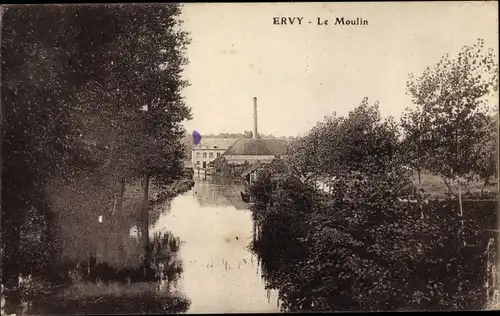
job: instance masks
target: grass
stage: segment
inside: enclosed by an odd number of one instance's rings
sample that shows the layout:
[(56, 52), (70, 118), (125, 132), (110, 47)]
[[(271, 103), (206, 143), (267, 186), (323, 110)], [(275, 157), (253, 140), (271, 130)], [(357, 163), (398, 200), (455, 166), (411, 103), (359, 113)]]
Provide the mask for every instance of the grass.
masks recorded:
[[(446, 185), (441, 177), (427, 172), (422, 172), (420, 177), (421, 181), (420, 187), (432, 198), (436, 197), (441, 198), (447, 197), (449, 191)], [(471, 182), (466, 186), (462, 188), (463, 194), (469, 194), (480, 193), (483, 187), (483, 183), (479, 182)], [(497, 189), (496, 182), (495, 184), (486, 186), (484, 189), (484, 193), (491, 192), (498, 193)], [(455, 181), (449, 185), (455, 194), (458, 192), (458, 185)], [(415, 185), (418, 185), (418, 176), (416, 171), (413, 177)]]
[[(421, 172), (420, 179), (420, 188), (424, 190), (426, 195), (431, 199), (436, 198), (440, 199), (448, 197), (449, 190), (445, 183), (441, 177), (427, 172)], [(464, 196), (471, 195), (480, 195), (482, 189), (486, 199), (490, 198), (493, 196), (497, 195), (498, 191), (497, 187), (496, 180), (493, 180), (494, 183), (483, 188), (483, 183), (477, 181), (468, 183), (468, 185), (462, 187), (462, 193)], [(454, 193), (458, 194), (458, 185), (456, 182), (452, 182), (450, 186)], [(418, 175), (416, 171), (413, 174), (413, 184), (418, 187)], [(327, 177), (318, 177), (318, 181), (328, 182), (329, 178)]]

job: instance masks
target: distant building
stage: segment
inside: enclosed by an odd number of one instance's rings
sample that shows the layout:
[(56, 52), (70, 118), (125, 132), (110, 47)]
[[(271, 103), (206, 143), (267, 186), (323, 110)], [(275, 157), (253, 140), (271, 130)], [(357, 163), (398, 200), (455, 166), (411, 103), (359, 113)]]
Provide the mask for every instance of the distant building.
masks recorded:
[[(261, 164), (268, 164), (276, 158), (283, 158), (286, 153), (287, 147), (287, 141), (283, 139), (261, 139), (258, 132), (257, 105), (257, 98), (253, 97), (253, 125), (252, 138), (233, 139), (229, 140), (223, 144), (218, 144), (218, 149), (222, 149), (224, 145), (227, 145), (227, 150), (218, 150), (215, 156), (209, 157), (208, 152), (213, 151), (213, 144), (208, 143), (208, 148), (203, 147), (203, 143), (199, 148), (193, 147), (193, 164), (196, 168), (197, 164), (201, 168), (209, 168), (213, 167), (215, 171), (226, 175), (226, 176), (239, 178), (244, 173), (243, 177), (247, 182), (251, 182), (255, 180), (258, 172), (265, 167)], [(209, 139), (204, 141), (213, 141)], [(217, 141), (217, 139), (212, 140)]]
[(255, 182), (260, 173), (266, 170), (272, 171), (273, 169), (270, 165), (270, 164), (262, 162), (256, 162), (258, 163), (254, 163), (247, 168), (241, 175), (241, 176), (246, 184), (251, 184)]
[(240, 165), (247, 163), (251, 164), (259, 162), (269, 163), (275, 158), (281, 158), (286, 152), (287, 143), (285, 140), (277, 139), (239, 139), (223, 153), (224, 160), (229, 164)]
[(262, 172), (270, 172), (274, 177), (287, 171), (287, 167), (282, 160), (275, 160), (271, 162), (264, 161), (262, 162), (257, 162), (245, 167), (244, 171), (241, 174), (241, 178), (243, 178), (245, 184), (251, 184), (255, 182)]
[(239, 139), (231, 145), (223, 155), (225, 162), (230, 165), (235, 165), (252, 164), (262, 162), (266, 163), (271, 162), (274, 158), (278, 158), (286, 153), (287, 141), (280, 139), (260, 139), (258, 131), (257, 98), (255, 96), (253, 99), (253, 124), (252, 139)]
[(243, 172), (241, 175), (245, 182), (249, 184), (254, 183), (257, 179), (258, 174), (260, 170), (264, 165), (264, 163), (257, 162), (259, 163), (255, 163), (250, 166), (245, 170)]
[(197, 145), (193, 145), (191, 158), (193, 169), (200, 169), (204, 170), (209, 168), (208, 164), (223, 154), (237, 139), (208, 138), (202, 138), (201, 142)]

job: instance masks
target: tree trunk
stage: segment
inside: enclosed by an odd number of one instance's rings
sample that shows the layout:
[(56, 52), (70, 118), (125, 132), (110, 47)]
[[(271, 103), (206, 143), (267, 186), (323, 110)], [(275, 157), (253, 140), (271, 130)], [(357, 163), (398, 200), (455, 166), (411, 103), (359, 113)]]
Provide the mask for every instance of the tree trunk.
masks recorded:
[(420, 162), (421, 161), (417, 160), (417, 174), (418, 180), (417, 195), (417, 199), (419, 204), (421, 216), (421, 219), (424, 220), (425, 218), (422, 205), (421, 186), (421, 175)]
[(463, 216), (463, 212), (462, 197), (462, 190), (460, 182), (458, 184), (458, 192), (459, 208), (459, 216), (461, 217)]
[(450, 194), (458, 198), (457, 194), (455, 194), (451, 188), (450, 182), (449, 184), (445, 177), (442, 177), (443, 181), (447, 187), (449, 194)]
[(114, 154), (115, 146), (115, 142), (116, 142), (115, 138), (116, 130), (115, 132), (114, 122), (115, 121), (111, 120), (110, 142), (110, 146), (107, 159), (106, 160), (103, 166), (103, 168), (106, 168), (112, 163)]
[(120, 189), (119, 193), (117, 209), (120, 215), (124, 214), (123, 213), (123, 206), (124, 196), (125, 190), (126, 180), (123, 176), (120, 181)]
[(88, 267), (89, 274), (89, 278), (91, 281), (92, 282), (96, 282), (97, 280), (97, 276), (96, 272), (97, 260), (98, 253), (97, 250), (95, 254), (91, 252), (89, 258), (89, 269)]
[(458, 195), (459, 211), (460, 225), (461, 225), (459, 233), (463, 241), (464, 247), (466, 244), (466, 242), (464, 234), (464, 228), (463, 211), (462, 194), (462, 190), (460, 181), (458, 179)]
[(147, 207), (149, 206), (149, 175), (144, 175), (143, 180), (143, 205), (145, 210), (147, 211)]
[(484, 194), (484, 190), (489, 183), (489, 179), (486, 179), (483, 184), (482, 188), (481, 189), (480, 195), (481, 199), (483, 198)]
[[(462, 202), (462, 185), (459, 177), (457, 178), (458, 190), (459, 215), (461, 224), (460, 235), (463, 239), (463, 243), (465, 247), (466, 243), (464, 233), (463, 207)], [(458, 135), (458, 129), (455, 134), (456, 148), (456, 155), (454, 173), (458, 173), (458, 177), (461, 174), (457, 172), (458, 167), (460, 164), (460, 143)]]
[(143, 178), (143, 203), (141, 215), (142, 229), (142, 243), (144, 251), (144, 277), (147, 282), (151, 274), (151, 253), (149, 235), (149, 205), (150, 207), (149, 198), (149, 175), (145, 174)]
[(57, 237), (56, 226), (57, 218), (59, 214), (48, 209), (48, 205), (44, 213), (46, 221), (46, 246), (48, 247), (49, 255), (52, 259), (47, 268), (51, 271), (46, 271), (49, 278), (48, 280), (54, 284), (59, 283), (60, 271), (58, 265), (57, 260), (59, 253), (58, 249), (60, 245), (56, 243), (58, 239)]
[(2, 217), (3, 226), (2, 233), (2, 237), (4, 241), (4, 252), (2, 256), (2, 282), (4, 285), (4, 292), (5, 304), (4, 309), (6, 314), (18, 313), (19, 311), (21, 300), (19, 288), (19, 281), (20, 247), (20, 238), (21, 224), (22, 220), (19, 218), (19, 214), (6, 214), (4, 213)]
[(417, 167), (418, 183), (418, 187), (420, 193), (421, 179), (421, 172), (420, 155), (420, 151), (418, 146), (417, 149)]
[(118, 194), (116, 193), (114, 193), (112, 197), (112, 203), (111, 201), (112, 206), (110, 212), (110, 219), (112, 219), (114, 214), (115, 214), (117, 208), (118, 200)]

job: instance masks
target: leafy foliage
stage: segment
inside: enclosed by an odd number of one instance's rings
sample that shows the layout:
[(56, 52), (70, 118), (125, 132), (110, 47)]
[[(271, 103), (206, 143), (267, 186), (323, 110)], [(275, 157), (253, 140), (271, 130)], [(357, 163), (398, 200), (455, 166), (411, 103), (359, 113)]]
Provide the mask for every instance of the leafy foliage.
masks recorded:
[(180, 177), (184, 152), (180, 140), (184, 132), (180, 124), (184, 120), (190, 118), (190, 109), (185, 104), (180, 92), (188, 84), (181, 77), (183, 67), (187, 62), (184, 49), (189, 42), (186, 32), (179, 28), (180, 5), (117, 5), (33, 6), (8, 6), (2, 14), (2, 129), (2, 226), (10, 228), (2, 230), (2, 239), (10, 241), (4, 245), (3, 271), (9, 290), (17, 282), (18, 266), (25, 243), (21, 243), (21, 225), (41, 214), (46, 225), (47, 243), (52, 243), (54, 212), (48, 201), (47, 184), (53, 181), (62, 181), (79, 193), (92, 195), (77, 179), (99, 178), (95, 183), (99, 195), (95, 202), (103, 208), (115, 194), (123, 193), (126, 179), (133, 181), (140, 177), (154, 178), (158, 182), (170, 183)]
[[(484, 144), (491, 136), (491, 129), (486, 127), (491, 124), (487, 97), (493, 92), (497, 91), (498, 71), (498, 66), (492, 50), (484, 52), (484, 43), (481, 39), (472, 46), (465, 46), (455, 59), (446, 55), (432, 68), (428, 67), (420, 77), (415, 78), (412, 74), (407, 84), (409, 93), (418, 109), (408, 111), (402, 122), (402, 126), (406, 133), (406, 149), (409, 154), (408, 162), (417, 161), (424, 167), (432, 172), (441, 176), (447, 181), (464, 179), (468, 182), (481, 173), (482, 179), (488, 179), (495, 173), (491, 165), (491, 159), (485, 155), (484, 150), (491, 152), (491, 147), (477, 146), (477, 144)], [(425, 157), (420, 157), (421, 153), (425, 153)]]
[[(426, 146), (426, 137), (414, 138), (422, 143), (400, 143), (397, 125), (391, 119), (381, 120), (377, 105), (371, 107), (365, 98), (360, 106), (353, 110), (347, 118), (331, 116), (320, 123), (307, 135), (292, 144), (287, 162), (291, 174), (281, 175), (271, 171), (261, 174), (250, 190), (255, 202), (252, 209), (257, 232), (253, 248), (261, 258), (268, 287), (278, 289), (283, 310), (292, 311), (341, 311), (478, 309), (485, 305), (485, 255), (481, 243), (490, 224), (475, 221), (481, 211), (467, 204), (468, 218), (458, 216), (455, 203), (436, 201), (409, 203), (400, 199), (416, 194), (411, 172), (407, 167), (408, 157), (404, 145)], [(331, 177), (329, 194), (321, 192), (311, 180), (320, 175)], [(493, 215), (497, 206), (495, 202), (480, 207)], [(422, 155), (410, 162), (416, 164), (427, 156)], [(466, 243), (458, 233), (459, 230), (464, 232)], [(413, 118), (422, 119), (415, 112)], [(422, 131), (414, 128), (415, 135)]]
[(326, 176), (331, 177), (349, 173), (353, 171), (360, 171), (370, 173), (385, 173), (395, 159), (398, 143), (397, 126), (391, 118), (382, 121), (380, 116), (377, 103), (370, 105), (365, 97), (359, 106), (349, 113), (347, 118), (334, 116), (327, 117), (310, 131), (305, 137), (296, 141), (289, 147), (288, 160), (295, 172), (304, 178), (309, 178), (317, 176)]

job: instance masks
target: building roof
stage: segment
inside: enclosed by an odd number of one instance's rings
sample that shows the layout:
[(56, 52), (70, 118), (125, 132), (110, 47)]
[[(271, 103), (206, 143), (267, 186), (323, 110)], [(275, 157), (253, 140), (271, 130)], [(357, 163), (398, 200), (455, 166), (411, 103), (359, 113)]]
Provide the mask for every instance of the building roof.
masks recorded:
[(224, 154), (225, 155), (281, 155), (285, 154), (287, 142), (285, 140), (277, 139), (239, 139), (235, 142), (234, 142)]
[(227, 149), (238, 140), (235, 138), (202, 138), (199, 144), (195, 145), (193, 145), (193, 149)]

